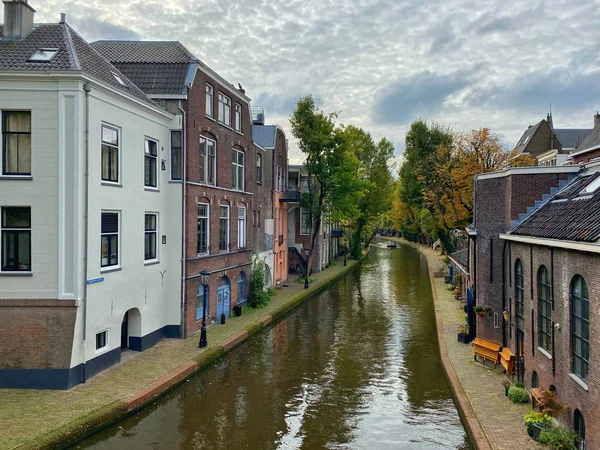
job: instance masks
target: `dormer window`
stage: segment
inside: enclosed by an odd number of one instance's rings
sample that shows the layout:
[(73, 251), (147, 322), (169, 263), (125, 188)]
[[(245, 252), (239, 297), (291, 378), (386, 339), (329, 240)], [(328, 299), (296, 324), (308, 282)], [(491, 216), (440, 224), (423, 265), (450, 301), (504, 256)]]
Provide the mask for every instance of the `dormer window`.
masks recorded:
[(28, 60), (28, 62), (50, 62), (58, 52), (58, 49), (43, 48), (35, 51), (32, 56)]
[(126, 87), (127, 86), (123, 80), (120, 75), (113, 71), (111, 71), (111, 72), (113, 76), (119, 84)]

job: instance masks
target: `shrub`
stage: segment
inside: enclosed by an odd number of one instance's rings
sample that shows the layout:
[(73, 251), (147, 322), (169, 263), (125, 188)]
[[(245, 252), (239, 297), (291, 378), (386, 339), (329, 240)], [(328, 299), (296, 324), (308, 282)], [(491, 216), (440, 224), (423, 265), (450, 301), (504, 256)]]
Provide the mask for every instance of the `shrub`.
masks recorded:
[(539, 423), (551, 424), (551, 417), (545, 414), (535, 411), (525, 414), (524, 418), (525, 424), (529, 433), (534, 424)]
[(579, 449), (579, 437), (576, 432), (557, 427), (553, 427), (549, 429), (542, 431), (539, 439), (540, 443), (547, 444), (552, 450), (575, 450)]
[[(310, 275), (308, 278), (309, 283), (311, 283), (315, 281), (317, 277)], [(299, 279), (300, 282), (304, 283), (305, 279), (304, 276), (301, 276)]]
[(560, 414), (565, 407), (557, 400), (556, 393), (548, 389), (541, 391), (540, 398), (537, 407), (541, 412), (547, 414), (551, 416), (556, 416)]
[(528, 401), (528, 397), (524, 389), (514, 386), (516, 387), (511, 387), (508, 392), (508, 395), (510, 399), (513, 403), (527, 403)]
[(516, 382), (515, 385), (517, 387), (524, 389), (525, 387), (524, 383), (522, 382)]
[(248, 305), (254, 308), (261, 308), (267, 305), (269, 298), (269, 293), (264, 289), (265, 271), (265, 263), (256, 257), (254, 261), (253, 270), (250, 279), (248, 298)]
[(457, 330), (458, 332), (459, 333), (464, 334), (468, 334), (469, 332), (469, 326), (467, 325), (460, 325)]

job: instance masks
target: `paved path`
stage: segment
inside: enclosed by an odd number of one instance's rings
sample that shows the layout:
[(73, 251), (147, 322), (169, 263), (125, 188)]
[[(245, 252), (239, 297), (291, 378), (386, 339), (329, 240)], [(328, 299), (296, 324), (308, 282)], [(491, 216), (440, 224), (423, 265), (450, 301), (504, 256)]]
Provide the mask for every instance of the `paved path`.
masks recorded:
[[(442, 323), (445, 342), (441, 343), (442, 353), (446, 352), (460, 387), (457, 391), (459, 396), (461, 388), (474, 413), (473, 419), (479, 422), (489, 443), (481, 442), (480, 448), (492, 448), (496, 450), (538, 450), (543, 447), (527, 436), (523, 418), (524, 414), (532, 410), (528, 404), (514, 404), (505, 396), (502, 382), (508, 379), (502, 373), (489, 369), (473, 361), (471, 346), (457, 342), (457, 326), (464, 323), (465, 315), (461, 305), (446, 288), (443, 278), (434, 278), (432, 283), (437, 297), (436, 314)], [(420, 251), (427, 259), (431, 274), (446, 267), (439, 253), (425, 246), (419, 246)]]
[[(152, 348), (136, 355), (88, 380), (86, 384), (79, 385), (68, 391), (0, 389), (0, 449), (11, 449), (27, 443), (45, 434), (74, 423), (91, 414), (122, 400), (135, 399), (153, 386), (161, 385), (163, 379), (180, 370), (185, 375), (186, 365), (201, 354), (221, 345), (230, 345), (230, 338), (237, 339), (250, 324), (268, 321), (271, 314), (289, 303), (293, 303), (302, 293), (310, 292), (351, 267), (343, 267), (343, 261), (341, 257), (335, 265), (315, 275), (317, 279), (312, 283), (310, 291), (304, 291), (302, 283), (291, 281), (290, 286), (279, 291), (265, 308), (245, 311), (241, 317), (231, 317), (224, 326), (214, 326), (209, 329), (207, 334), (209, 346), (201, 351), (198, 347), (198, 334), (186, 339), (169, 339), (162, 341)], [(353, 266), (358, 262), (348, 260), (348, 266)], [(298, 278), (294, 275), (290, 280)]]

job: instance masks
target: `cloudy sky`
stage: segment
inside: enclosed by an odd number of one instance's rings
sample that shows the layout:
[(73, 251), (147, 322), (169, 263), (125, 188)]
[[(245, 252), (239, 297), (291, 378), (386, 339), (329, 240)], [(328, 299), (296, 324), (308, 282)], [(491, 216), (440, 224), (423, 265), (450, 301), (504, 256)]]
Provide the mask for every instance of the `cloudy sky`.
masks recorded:
[(377, 138), (386, 137), (395, 143), (397, 157), (402, 153), (405, 131), (412, 121), (420, 117), (441, 122), (458, 132), (489, 126), (512, 148), (526, 127), (545, 117), (551, 101), (555, 127), (591, 128), (593, 115), (600, 106), (600, 0), (543, 0), (539, 1), (481, 0), (176, 0), (28, 0), (37, 10), (37, 22), (57, 22), (61, 11), (67, 13), (69, 23), (89, 41), (103, 39), (179, 40), (197, 56), (231, 82), (242, 84), (255, 105), (264, 105), (267, 122), (281, 124), (288, 132), (291, 144), (290, 160), (300, 163), (301, 157), (289, 131), (288, 118), (298, 98), (311, 92), (325, 111), (341, 111), (339, 122), (365, 127)]

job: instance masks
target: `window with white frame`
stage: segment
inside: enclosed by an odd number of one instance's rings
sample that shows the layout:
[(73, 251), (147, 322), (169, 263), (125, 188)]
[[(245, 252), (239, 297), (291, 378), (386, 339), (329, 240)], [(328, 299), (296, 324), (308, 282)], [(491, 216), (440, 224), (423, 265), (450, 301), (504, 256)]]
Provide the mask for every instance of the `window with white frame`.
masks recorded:
[(311, 230), (311, 226), (310, 215), (308, 210), (304, 208), (301, 208), (301, 232), (299, 232), (303, 235), (307, 235), (310, 234)]
[(119, 222), (119, 212), (101, 212), (101, 267), (104, 268), (118, 266), (119, 264), (119, 230), (120, 226)]
[(200, 137), (200, 182), (215, 186), (216, 180), (216, 142), (204, 137)]
[(233, 149), (232, 154), (232, 169), (233, 189), (244, 191), (244, 152), (239, 150)]
[(103, 331), (96, 333), (96, 352), (99, 352), (108, 348), (109, 344), (108, 334), (108, 330), (103, 330)]
[(213, 98), (214, 97), (213, 92), (213, 88), (210, 84), (206, 84), (206, 98), (205, 96), (206, 102), (205, 110), (206, 116), (213, 118), (213, 109), (214, 105)]
[(241, 133), (242, 131), (242, 107), (239, 103), (235, 103), (235, 129), (236, 131)]
[(219, 250), (229, 250), (229, 205), (220, 205), (220, 223), (219, 246)]
[(262, 156), (259, 154), (257, 154), (257, 169), (256, 167), (257, 172), (256, 175), (257, 183), (262, 184)]
[(182, 180), (182, 131), (171, 131), (171, 180)]
[(308, 178), (304, 177), (301, 180), (301, 193), (308, 193), (309, 189), (308, 182)]
[(1, 214), (0, 226), (1, 234), (1, 251), (2, 253), (1, 266), (1, 272), (27, 272), (31, 271), (31, 207), (1, 207)]
[(219, 122), (227, 126), (231, 126), (231, 115), (230, 111), (231, 105), (231, 99), (220, 92), (218, 95), (218, 118)]
[(117, 128), (106, 125), (102, 125), (102, 133), (101, 137), (102, 141), (101, 145), (102, 151), (102, 156), (101, 175), (102, 181), (118, 183), (119, 181), (119, 158), (120, 140), (119, 131)]
[(2, 125), (2, 175), (31, 175), (31, 111), (1, 111)]
[(198, 203), (198, 216), (197, 239), (197, 254), (205, 254), (209, 253), (209, 205), (204, 203)]
[(158, 143), (150, 138), (145, 139), (144, 162), (144, 185), (147, 187), (157, 188), (157, 182), (158, 164), (157, 165), (158, 156)]
[(238, 207), (238, 248), (246, 248), (246, 207)]
[(156, 213), (145, 213), (145, 261), (152, 261), (158, 259), (157, 254), (157, 240), (158, 236), (157, 223), (158, 222)]

